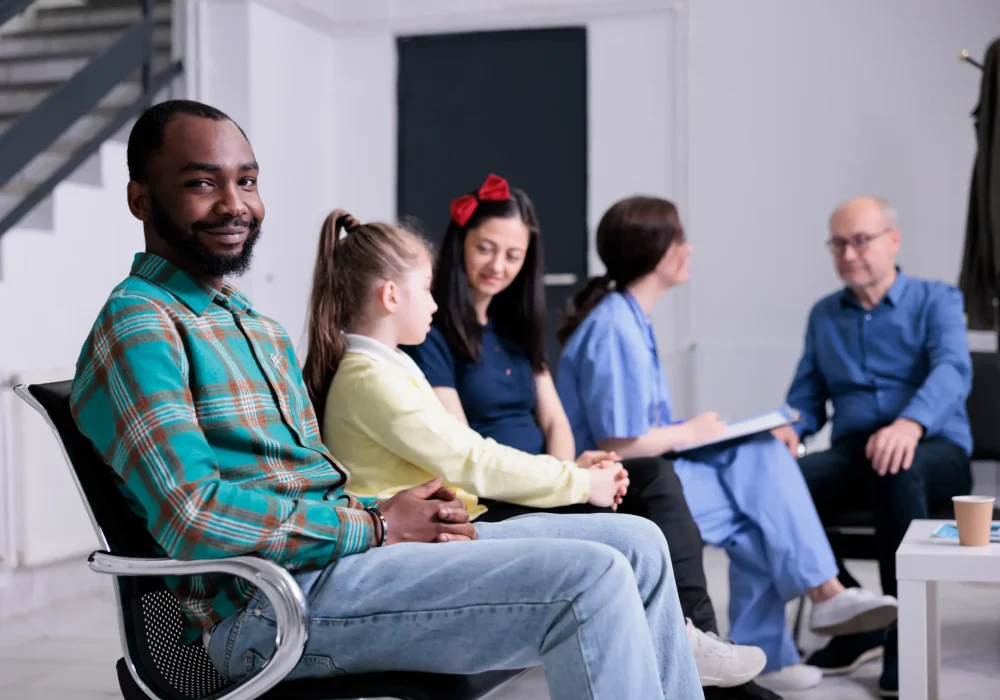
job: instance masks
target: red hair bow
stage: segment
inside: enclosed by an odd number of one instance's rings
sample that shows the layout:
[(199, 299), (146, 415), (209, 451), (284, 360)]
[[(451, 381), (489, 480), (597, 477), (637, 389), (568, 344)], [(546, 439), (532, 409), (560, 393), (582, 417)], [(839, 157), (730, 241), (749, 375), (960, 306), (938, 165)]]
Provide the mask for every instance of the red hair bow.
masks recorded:
[(452, 220), (462, 227), (466, 225), (473, 214), (480, 201), (506, 201), (511, 198), (509, 185), (505, 179), (494, 174), (490, 174), (476, 194), (466, 194), (452, 201), (450, 211)]

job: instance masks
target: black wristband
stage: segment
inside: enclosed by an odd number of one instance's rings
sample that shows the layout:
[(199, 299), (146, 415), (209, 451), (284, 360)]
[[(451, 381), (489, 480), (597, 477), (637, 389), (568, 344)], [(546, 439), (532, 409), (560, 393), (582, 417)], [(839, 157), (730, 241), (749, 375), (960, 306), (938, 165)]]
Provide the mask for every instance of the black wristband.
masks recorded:
[(371, 506), (365, 509), (373, 519), (377, 518), (381, 528), (381, 533), (378, 541), (375, 546), (378, 547), (382, 547), (386, 544), (388, 532), (388, 526), (385, 518), (377, 506)]

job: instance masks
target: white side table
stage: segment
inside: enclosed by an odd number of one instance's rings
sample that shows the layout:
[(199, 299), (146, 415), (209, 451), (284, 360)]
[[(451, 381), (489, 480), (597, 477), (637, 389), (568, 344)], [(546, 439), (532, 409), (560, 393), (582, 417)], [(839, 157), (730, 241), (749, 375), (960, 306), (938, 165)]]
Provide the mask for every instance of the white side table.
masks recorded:
[(987, 547), (961, 547), (958, 542), (930, 538), (933, 532), (944, 520), (915, 520), (910, 525), (904, 539), (896, 553), (899, 611), (899, 662), (900, 700), (935, 700), (939, 699), (940, 633), (937, 604), (938, 600), (938, 582), (973, 582), (1000, 583), (1000, 544), (991, 544)]

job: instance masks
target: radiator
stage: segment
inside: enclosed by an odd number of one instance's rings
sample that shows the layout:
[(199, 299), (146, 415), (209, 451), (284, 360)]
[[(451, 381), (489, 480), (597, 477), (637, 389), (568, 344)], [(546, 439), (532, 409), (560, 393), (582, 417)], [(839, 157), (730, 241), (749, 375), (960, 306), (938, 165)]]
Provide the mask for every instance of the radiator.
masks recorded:
[(33, 568), (89, 553), (98, 547), (98, 540), (68, 465), (52, 430), (44, 418), (13, 393), (12, 386), (21, 383), (39, 383), (63, 380), (73, 377), (73, 368), (55, 368), (27, 373), (6, 373), (0, 380), (0, 489), (0, 568)]

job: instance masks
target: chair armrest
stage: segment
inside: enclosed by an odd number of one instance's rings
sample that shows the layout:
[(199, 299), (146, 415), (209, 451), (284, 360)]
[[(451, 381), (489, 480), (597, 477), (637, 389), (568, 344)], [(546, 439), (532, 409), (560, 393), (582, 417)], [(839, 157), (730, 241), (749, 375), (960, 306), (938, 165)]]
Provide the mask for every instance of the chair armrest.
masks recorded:
[(120, 557), (100, 550), (91, 554), (88, 560), (90, 569), (98, 573), (120, 576), (177, 576), (213, 573), (227, 573), (252, 582), (270, 602), (275, 612), (277, 631), (275, 652), (258, 673), (235, 686), (225, 694), (225, 700), (253, 700), (280, 683), (297, 665), (305, 649), (308, 636), (306, 601), (301, 589), (290, 573), (282, 567), (270, 561), (250, 556), (238, 556), (229, 558), (183, 561), (164, 558), (153, 559)]

